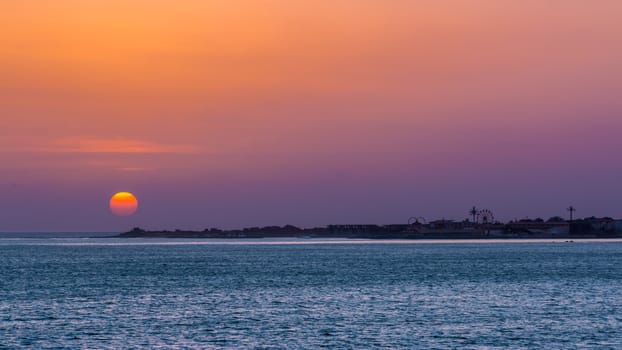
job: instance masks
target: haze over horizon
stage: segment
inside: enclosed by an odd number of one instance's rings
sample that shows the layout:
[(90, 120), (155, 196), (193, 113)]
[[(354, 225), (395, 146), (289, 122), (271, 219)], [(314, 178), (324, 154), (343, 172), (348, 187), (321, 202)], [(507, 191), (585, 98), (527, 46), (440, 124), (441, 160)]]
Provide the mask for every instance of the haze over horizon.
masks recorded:
[[(160, 0), (57, 0), (0, 3), (0, 154), (0, 231), (122, 231), (138, 226), (150, 229), (199, 229), (292, 224), (304, 227), (346, 223), (377, 224), (404, 223), (411, 217), (465, 219), (471, 206), (491, 209), (499, 219), (567, 216), (565, 208), (574, 204), (579, 218), (593, 215), (622, 217), (622, 165), (615, 156), (622, 147), (622, 80), (621, 1), (605, 0), (594, 3), (577, 0), (558, 1), (430, 0), (411, 1), (347, 0), (338, 1), (230, 0), (172, 2)], [(114, 217), (108, 209), (109, 197), (120, 190), (135, 193), (141, 205), (134, 216)]]

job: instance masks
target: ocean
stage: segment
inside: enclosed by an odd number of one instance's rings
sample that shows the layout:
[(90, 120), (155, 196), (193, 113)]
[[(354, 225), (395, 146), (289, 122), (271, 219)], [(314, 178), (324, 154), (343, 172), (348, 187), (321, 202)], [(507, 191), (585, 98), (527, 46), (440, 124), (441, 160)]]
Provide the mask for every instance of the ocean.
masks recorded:
[(243, 348), (280, 349), (296, 348), (521, 349), (622, 348), (622, 241), (565, 242), (561, 241), (448, 241), (438, 242), (321, 240), (305, 239), (273, 240), (200, 240), (95, 238), (0, 235), (0, 348), (109, 349), (139, 348), (164, 349)]

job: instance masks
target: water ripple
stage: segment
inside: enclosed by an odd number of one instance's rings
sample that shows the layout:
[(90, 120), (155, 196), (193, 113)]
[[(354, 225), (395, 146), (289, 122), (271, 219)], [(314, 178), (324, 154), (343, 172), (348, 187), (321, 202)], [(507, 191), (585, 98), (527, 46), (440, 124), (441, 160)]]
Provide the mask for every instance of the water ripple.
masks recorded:
[(214, 348), (471, 348), (476, 349), (527, 348), (622, 348), (622, 298), (619, 292), (622, 283), (622, 245), (618, 243), (553, 244), (540, 242), (520, 244), (409, 244), (129, 245), (0, 245), (0, 348), (138, 348), (171, 349)]

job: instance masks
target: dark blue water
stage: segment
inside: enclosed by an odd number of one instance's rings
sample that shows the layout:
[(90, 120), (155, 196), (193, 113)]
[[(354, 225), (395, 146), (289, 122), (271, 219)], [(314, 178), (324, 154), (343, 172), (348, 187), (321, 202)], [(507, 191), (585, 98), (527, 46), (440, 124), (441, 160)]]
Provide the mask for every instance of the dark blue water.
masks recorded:
[(258, 244), (239, 242), (232, 244), (197, 244), (186, 241), (146, 240), (107, 240), (66, 238), (57, 240), (0, 239), (0, 348), (316, 348), (320, 347), (351, 348), (622, 348), (622, 243), (514, 243), (380, 244), (325, 242), (315, 245), (313, 241)]

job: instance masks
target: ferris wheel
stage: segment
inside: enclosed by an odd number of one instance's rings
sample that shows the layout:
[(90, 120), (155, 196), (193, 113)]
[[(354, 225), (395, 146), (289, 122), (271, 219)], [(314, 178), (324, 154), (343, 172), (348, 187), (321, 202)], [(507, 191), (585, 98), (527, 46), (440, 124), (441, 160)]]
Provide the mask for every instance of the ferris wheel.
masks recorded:
[(486, 209), (482, 209), (484, 210), (480, 210), (477, 214), (477, 222), (480, 224), (491, 224), (495, 222), (493, 213), (490, 210)]

